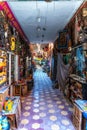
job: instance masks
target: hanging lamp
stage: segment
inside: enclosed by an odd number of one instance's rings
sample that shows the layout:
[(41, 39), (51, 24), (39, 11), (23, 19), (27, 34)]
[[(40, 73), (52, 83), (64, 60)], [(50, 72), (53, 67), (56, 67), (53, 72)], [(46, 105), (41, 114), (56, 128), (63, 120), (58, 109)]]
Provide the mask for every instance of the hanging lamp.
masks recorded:
[(39, 25), (36, 29), (38, 32), (41, 31), (41, 27)]

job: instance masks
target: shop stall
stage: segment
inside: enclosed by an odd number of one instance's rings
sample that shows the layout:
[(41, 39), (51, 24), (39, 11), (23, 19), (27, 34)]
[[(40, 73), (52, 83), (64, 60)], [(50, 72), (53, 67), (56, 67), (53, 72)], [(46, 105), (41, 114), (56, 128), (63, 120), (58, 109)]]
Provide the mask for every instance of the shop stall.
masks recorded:
[[(59, 32), (59, 35), (57, 41), (56, 46), (54, 46), (54, 50), (58, 51), (57, 52), (57, 56), (55, 61), (57, 64), (57, 74), (54, 70), (56, 77), (55, 75), (55, 79), (58, 83), (58, 88), (62, 91), (65, 96), (73, 106), (73, 122), (77, 130), (84, 129), (86, 129), (86, 120), (87, 120), (86, 116), (83, 115), (83, 111), (84, 111), (80, 106), (85, 107), (85, 111), (86, 113), (87, 111), (87, 107), (80, 103), (83, 102), (86, 106), (87, 94), (87, 2), (84, 2), (80, 8), (78, 9), (77, 13), (76, 13), (68, 24), (63, 31)], [(56, 70), (56, 68), (53, 69)], [(55, 54), (54, 57), (55, 59)], [(57, 59), (57, 63), (56, 61)]]
[[(27, 88), (28, 88), (27, 84), (28, 76), (27, 71), (29, 66), (28, 65), (28, 57), (30, 58), (29, 46), (28, 45), (21, 36), (11, 22), (6, 14), (3, 10), (0, 10), (0, 129), (5, 129), (5, 127), (9, 130), (10, 128), (13, 129), (18, 127), (18, 123), (20, 119), (21, 111), (21, 96), (25, 96), (27, 94), (28, 90)], [(6, 124), (3, 123), (5, 119), (6, 123)]]

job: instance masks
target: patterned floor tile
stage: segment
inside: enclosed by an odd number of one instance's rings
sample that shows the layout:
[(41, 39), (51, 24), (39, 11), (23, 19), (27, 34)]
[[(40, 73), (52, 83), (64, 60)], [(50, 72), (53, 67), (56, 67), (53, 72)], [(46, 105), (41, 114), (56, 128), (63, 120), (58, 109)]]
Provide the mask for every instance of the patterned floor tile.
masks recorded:
[(52, 121), (56, 121), (57, 119), (57, 117), (55, 116), (50, 116), (50, 120)]
[(33, 119), (38, 120), (40, 117), (38, 115), (34, 115), (33, 118)]
[(22, 121), (21, 119), (21, 124), (25, 125), (29, 123), (29, 120), (27, 119), (23, 119)]
[(21, 128), (21, 130), (29, 130), (26, 128)]
[(63, 103), (60, 101), (55, 102), (58, 104), (59, 104)]
[(58, 108), (63, 109), (64, 109), (64, 106), (63, 105), (59, 105)]
[(61, 92), (57, 89), (54, 89), (50, 86), (52, 86), (52, 83), (50, 79), (47, 75), (47, 74), (41, 71), (42, 70), (37, 70), (34, 74), (34, 86), (32, 91), (25, 97), (21, 99), (22, 101), (22, 111), (21, 120), (19, 125), (18, 130), (75, 130), (74, 125), (73, 127), (72, 120), (70, 118), (72, 115), (73, 110), (71, 106), (68, 103)]
[(46, 115), (47, 114), (43, 112), (38, 115), (41, 117), (45, 117)]
[(62, 120), (62, 122), (61, 120), (62, 124), (66, 126), (69, 125), (69, 121), (67, 120)]
[(67, 111), (61, 111), (61, 114), (65, 116), (69, 114), (68, 113)]
[(39, 107), (39, 104), (34, 104), (34, 107)]
[(36, 129), (40, 128), (40, 124), (38, 123), (34, 123), (33, 125), (32, 123), (32, 128)]
[(51, 129), (54, 130), (61, 130), (59, 126), (55, 124), (51, 126)]
[(50, 113), (55, 113), (55, 110), (54, 109), (50, 109), (49, 112)]
[(24, 109), (27, 110), (31, 109), (31, 107), (29, 106), (25, 106)]
[(26, 117), (30, 115), (30, 113), (28, 112), (24, 112), (23, 115), (24, 116)]
[(26, 106), (27, 105), (33, 104), (30, 102), (26, 102)]
[(33, 109), (33, 111), (37, 113), (38, 111), (39, 113), (39, 109)]
[(41, 110), (45, 110), (47, 108), (43, 107), (38, 108)]

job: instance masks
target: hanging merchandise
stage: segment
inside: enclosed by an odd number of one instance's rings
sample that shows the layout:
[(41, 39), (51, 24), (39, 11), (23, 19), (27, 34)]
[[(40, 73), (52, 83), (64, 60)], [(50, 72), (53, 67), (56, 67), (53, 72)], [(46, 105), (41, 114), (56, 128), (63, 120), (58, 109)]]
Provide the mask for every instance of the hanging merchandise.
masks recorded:
[(6, 37), (5, 42), (7, 51), (8, 50), (10, 50), (10, 45), (8, 39)]
[(5, 46), (4, 41), (4, 30), (3, 25), (0, 25), (0, 35), (1, 47), (4, 47)]
[(14, 51), (15, 49), (15, 41), (16, 41), (14, 36), (12, 36), (11, 39), (11, 44), (10, 42), (11, 46), (11, 51)]
[(58, 57), (57, 61), (58, 61), (57, 65), (57, 69), (56, 82), (57, 80), (60, 87), (61, 85), (61, 89), (64, 93), (65, 89), (65, 82), (68, 76), (69, 72), (68, 73), (69, 68), (69, 64), (65, 65), (63, 61), (63, 57), (62, 53), (58, 53)]
[(4, 34), (5, 36), (6, 39), (8, 35), (7, 31), (6, 30)]
[(63, 32), (59, 32), (59, 37), (58, 41), (59, 39), (58, 44), (58, 49), (62, 49), (67, 48), (66, 38), (66, 34), (65, 36), (66, 32), (64, 30)]
[(4, 105), (4, 110), (9, 111), (11, 111), (13, 107), (13, 101), (12, 101), (7, 97), (5, 102)]

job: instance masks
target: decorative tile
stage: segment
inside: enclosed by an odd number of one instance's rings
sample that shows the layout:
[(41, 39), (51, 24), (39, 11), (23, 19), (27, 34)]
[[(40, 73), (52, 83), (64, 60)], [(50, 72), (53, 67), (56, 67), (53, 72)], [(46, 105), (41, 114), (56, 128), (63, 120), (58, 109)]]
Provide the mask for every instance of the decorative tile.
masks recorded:
[(64, 109), (64, 106), (63, 105), (59, 105), (58, 108), (63, 109)]
[(26, 105), (30, 105), (32, 103), (30, 102), (26, 102)]
[(34, 123), (33, 125), (32, 123), (32, 128), (36, 129), (40, 128), (40, 124), (38, 123)]
[(33, 118), (33, 119), (38, 120), (40, 117), (38, 115), (34, 115)]
[(61, 130), (59, 126), (55, 124), (53, 125), (51, 125), (51, 129), (54, 130)]
[(56, 121), (57, 119), (57, 117), (55, 116), (50, 116), (50, 120), (52, 121)]
[(51, 99), (51, 97), (46, 97), (46, 99)]
[(52, 103), (52, 100), (47, 100), (48, 103)]
[(39, 105), (45, 105), (45, 103), (44, 102), (40, 102)]
[(30, 115), (30, 113), (28, 112), (24, 112), (23, 115), (24, 116), (26, 117)]
[(55, 102), (58, 104), (59, 104), (63, 103), (60, 101)]
[(39, 96), (42, 98), (44, 98), (44, 95)]
[(67, 103), (64, 104), (67, 106), (69, 106), (69, 104)]
[(65, 116), (69, 114), (68, 113), (67, 111), (61, 111), (61, 114)]
[(45, 117), (46, 115), (47, 114), (43, 112), (38, 115), (41, 117)]
[(44, 99), (40, 99), (40, 101), (44, 101)]
[(55, 96), (54, 100), (58, 100), (57, 96), (56, 98)]
[(54, 106), (50, 104), (49, 103), (48, 107), (51, 108)]
[(21, 130), (29, 130), (26, 128), (21, 128)]
[(50, 86), (52, 86), (52, 83), (46, 74), (47, 73), (40, 72), (40, 70), (36, 70), (36, 72), (34, 72), (34, 85), (33, 89), (26, 97), (22, 98), (22, 112), (21, 121), (19, 125), (18, 130), (75, 130), (73, 125), (70, 120), (70, 119), (72, 112), (73, 109), (72, 108), (67, 102), (65, 98), (64, 98), (62, 93), (57, 89), (54, 89)]
[(43, 107), (38, 108), (41, 110), (45, 110), (47, 108)]
[(34, 100), (35, 103), (38, 103), (40, 101), (38, 100)]
[(35, 96), (35, 99), (39, 99), (40, 98)]
[(62, 122), (61, 120), (62, 124), (66, 126), (70, 124), (68, 120), (62, 120)]
[(34, 107), (39, 107), (39, 104), (34, 104)]
[(32, 108), (28, 106), (27, 106), (26, 105), (25, 110), (28, 110)]
[(73, 108), (69, 107), (68, 110), (72, 112), (73, 112)]
[(55, 110), (54, 109), (50, 109), (49, 112), (50, 113), (55, 113)]
[(29, 98), (28, 100), (27, 98), (27, 101), (31, 101), (32, 99), (33, 98)]
[(39, 113), (39, 109), (33, 109), (33, 111), (37, 113), (38, 111)]
[(21, 124), (25, 125), (29, 123), (29, 120), (25, 119), (23, 119), (22, 121), (21, 119)]

